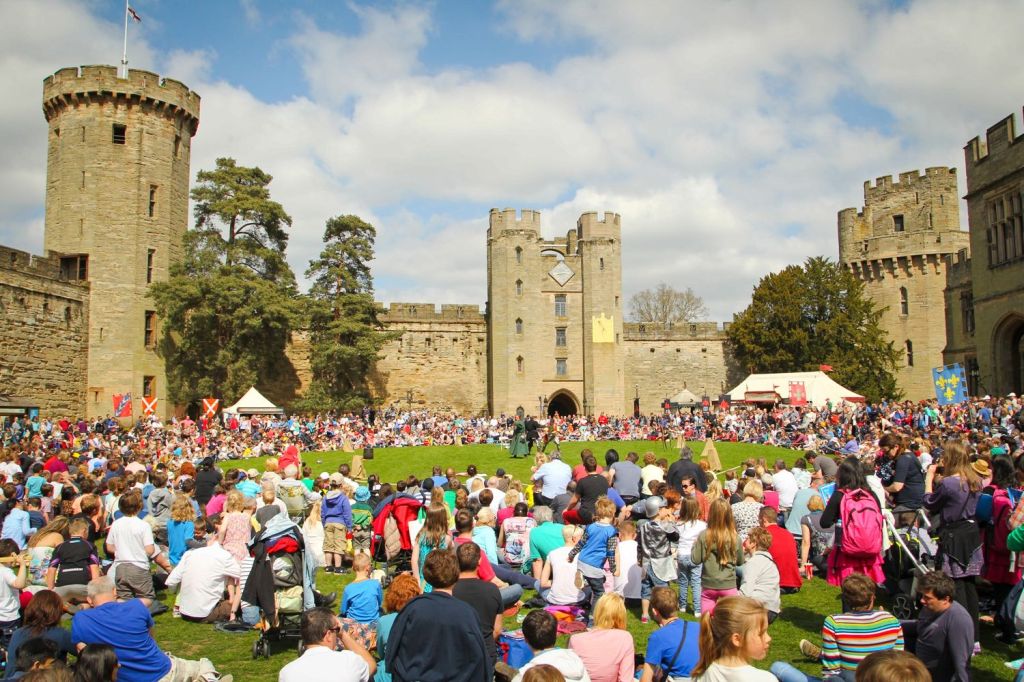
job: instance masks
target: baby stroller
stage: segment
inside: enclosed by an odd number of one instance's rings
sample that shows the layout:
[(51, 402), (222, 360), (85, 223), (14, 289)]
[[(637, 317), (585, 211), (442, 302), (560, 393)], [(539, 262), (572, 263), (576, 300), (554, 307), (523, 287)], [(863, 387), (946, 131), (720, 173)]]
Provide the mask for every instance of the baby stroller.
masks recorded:
[(917, 525), (897, 529), (890, 517), (886, 514), (886, 527), (891, 543), (884, 556), (883, 571), (885, 578), (884, 586), (892, 601), (891, 612), (898, 620), (911, 620), (915, 618), (918, 610), (917, 591), (917, 580), (932, 568), (934, 561), (934, 549), (930, 547), (931, 541)]
[(398, 573), (411, 570), (412, 543), (416, 539), (411, 537), (410, 523), (416, 519), (423, 504), (409, 495), (400, 494), (385, 498), (374, 511), (371, 542), (371, 558), (374, 571), (383, 571), (382, 585), (387, 586)]
[(280, 514), (269, 521), (262, 531), (251, 541), (250, 546), (254, 561), (242, 598), (260, 609), (259, 638), (253, 643), (252, 654), (254, 659), (261, 656), (266, 659), (270, 658), (271, 643), (291, 639), (297, 640), (298, 653), (302, 654), (301, 633), (301, 617), (304, 605), (304, 590), (313, 588), (306, 584), (305, 551), (302, 534), (298, 527), (284, 515)]

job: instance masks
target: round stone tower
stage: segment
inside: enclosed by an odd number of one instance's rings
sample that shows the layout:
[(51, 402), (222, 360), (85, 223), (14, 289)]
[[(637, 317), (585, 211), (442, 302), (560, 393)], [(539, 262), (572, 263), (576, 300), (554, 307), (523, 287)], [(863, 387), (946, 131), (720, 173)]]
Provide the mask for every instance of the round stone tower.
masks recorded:
[(113, 65), (64, 68), (44, 80), (43, 112), (49, 126), (44, 248), (61, 255), (62, 277), (88, 280), (90, 288), (86, 412), (90, 417), (112, 413), (112, 394), (132, 393), (135, 417), (140, 414), (142, 395), (157, 396), (160, 415), (169, 413), (163, 359), (156, 353), (160, 327), (146, 290), (152, 282), (167, 280), (171, 266), (182, 259), (183, 237), (187, 228), (191, 138), (198, 129), (200, 98), (185, 85), (150, 72), (131, 69), (123, 79)]

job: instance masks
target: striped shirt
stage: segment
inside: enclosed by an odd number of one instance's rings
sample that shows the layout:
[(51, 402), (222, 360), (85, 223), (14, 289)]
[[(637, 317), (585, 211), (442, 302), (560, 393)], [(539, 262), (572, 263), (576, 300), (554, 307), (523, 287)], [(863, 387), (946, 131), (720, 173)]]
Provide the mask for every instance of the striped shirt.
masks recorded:
[(904, 650), (903, 632), (899, 621), (891, 614), (883, 610), (875, 611), (853, 611), (826, 617), (822, 630), (822, 655), (823, 677), (837, 676), (842, 671), (854, 672), (860, 661), (871, 653), (893, 649)]

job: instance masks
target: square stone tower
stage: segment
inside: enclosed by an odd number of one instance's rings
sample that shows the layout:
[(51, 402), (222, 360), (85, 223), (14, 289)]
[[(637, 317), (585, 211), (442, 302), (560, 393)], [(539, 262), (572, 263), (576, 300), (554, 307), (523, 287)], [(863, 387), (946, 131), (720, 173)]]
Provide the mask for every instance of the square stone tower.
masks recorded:
[(190, 146), (199, 124), (200, 97), (185, 85), (150, 72), (131, 69), (123, 79), (112, 65), (62, 69), (44, 80), (43, 112), (49, 126), (44, 248), (59, 255), (64, 279), (89, 281), (88, 363), (85, 412), (89, 417), (111, 414), (114, 393), (132, 393), (135, 417), (140, 415), (142, 395), (156, 395), (160, 413), (166, 415), (171, 408), (167, 400), (163, 359), (156, 353), (160, 327), (146, 290), (152, 282), (167, 280), (171, 266), (180, 261), (188, 218)]
[(930, 167), (922, 174), (917, 171), (901, 173), (897, 183), (889, 175), (864, 184), (864, 206), (859, 213), (854, 207), (839, 211), (838, 218), (840, 260), (865, 286), (866, 294), (883, 310), (882, 325), (890, 339), (903, 354), (903, 364), (897, 375), (898, 385), (906, 398), (914, 400), (934, 397), (930, 369), (943, 364), (943, 351), (946, 345), (944, 289), (946, 285), (945, 267), (948, 259), (969, 246), (969, 235), (960, 228), (956, 172), (954, 168)]
[(547, 413), (619, 414), (624, 403), (621, 279), (621, 228), (619, 214), (584, 213), (563, 239), (543, 240), (540, 230), (540, 213), (524, 209), (518, 217), (514, 209), (491, 209), (488, 236), (488, 401), (491, 414), (512, 413), (521, 408), (528, 414)]

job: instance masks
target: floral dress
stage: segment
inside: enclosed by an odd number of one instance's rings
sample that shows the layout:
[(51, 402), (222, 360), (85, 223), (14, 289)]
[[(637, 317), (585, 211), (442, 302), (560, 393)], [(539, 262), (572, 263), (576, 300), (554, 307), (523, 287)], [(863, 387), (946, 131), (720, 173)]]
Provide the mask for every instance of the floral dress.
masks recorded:
[(240, 563), (250, 556), (247, 545), (250, 539), (252, 530), (250, 516), (243, 512), (230, 512), (223, 518), (220, 536), (222, 547), (230, 553)]

